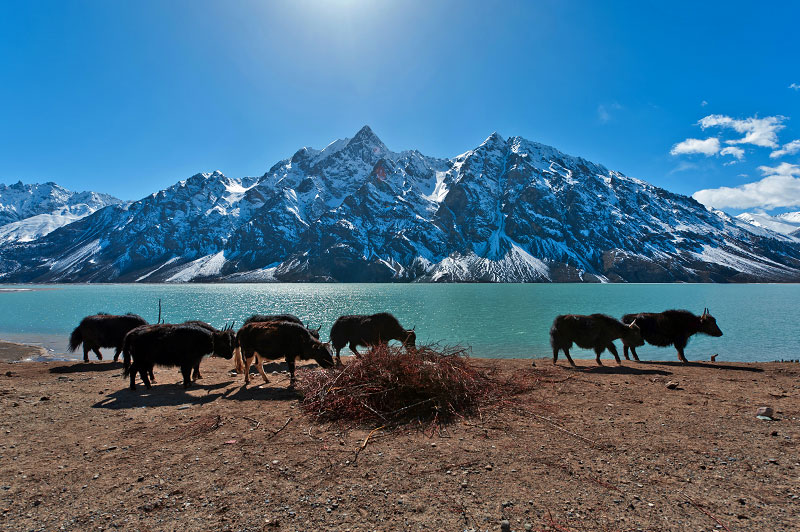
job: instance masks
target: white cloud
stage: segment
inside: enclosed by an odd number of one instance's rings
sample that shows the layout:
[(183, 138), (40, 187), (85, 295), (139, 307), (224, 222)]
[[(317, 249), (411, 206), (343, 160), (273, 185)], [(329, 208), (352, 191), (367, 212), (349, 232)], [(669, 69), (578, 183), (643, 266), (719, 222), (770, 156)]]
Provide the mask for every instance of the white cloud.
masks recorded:
[(783, 162), (777, 167), (762, 166), (758, 168), (766, 177), (758, 181), (735, 187), (722, 187), (715, 189), (707, 189), (696, 192), (692, 197), (706, 206), (717, 208), (752, 208), (771, 209), (783, 207), (800, 207), (800, 173), (800, 166)]
[(716, 127), (731, 128), (740, 133), (746, 134), (743, 138), (736, 140), (730, 140), (725, 142), (729, 144), (734, 144), (749, 143), (757, 146), (774, 148), (778, 147), (778, 141), (777, 132), (786, 127), (781, 123), (787, 118), (783, 116), (770, 116), (762, 118), (755, 117), (751, 117), (744, 119), (734, 119), (728, 116), (722, 115), (709, 115), (699, 121), (700, 126), (704, 129), (711, 127)]
[(791, 155), (800, 152), (800, 139), (798, 140), (794, 140), (790, 142), (783, 145), (783, 147), (770, 153), (770, 158), (777, 158), (786, 155)]
[(720, 151), (720, 143), (718, 138), (711, 137), (704, 140), (691, 138), (685, 140), (674, 145), (670, 151), (671, 155), (690, 154), (701, 153), (708, 157), (715, 154)]
[(701, 106), (704, 107), (708, 105), (708, 102), (705, 100), (704, 99), (701, 103)]
[(724, 148), (718, 153), (721, 155), (732, 155), (737, 161), (741, 161), (744, 156), (744, 149), (736, 147), (729, 146), (729, 147)]
[(790, 84), (789, 88), (792, 89), (796, 91), (800, 90), (800, 84), (796, 83), (791, 83), (793, 84)]

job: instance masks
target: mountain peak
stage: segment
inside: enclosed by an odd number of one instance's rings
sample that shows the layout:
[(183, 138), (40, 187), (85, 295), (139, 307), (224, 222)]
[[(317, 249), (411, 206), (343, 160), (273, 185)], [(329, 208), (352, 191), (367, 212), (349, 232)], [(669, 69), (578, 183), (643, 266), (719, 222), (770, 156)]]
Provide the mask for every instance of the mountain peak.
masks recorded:
[(350, 140), (349, 145), (358, 144), (363, 144), (377, 146), (383, 146), (382, 142), (367, 124), (358, 131), (354, 137)]
[(488, 137), (486, 139), (481, 145), (482, 146), (494, 145), (505, 144), (505, 140), (499, 133), (495, 131)]

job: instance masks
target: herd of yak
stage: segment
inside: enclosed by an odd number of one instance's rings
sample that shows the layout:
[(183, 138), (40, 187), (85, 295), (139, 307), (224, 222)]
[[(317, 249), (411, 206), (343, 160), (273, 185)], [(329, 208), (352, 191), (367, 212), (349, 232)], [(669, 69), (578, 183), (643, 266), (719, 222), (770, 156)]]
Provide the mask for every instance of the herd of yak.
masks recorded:
[[(295, 382), (295, 359), (316, 361), (323, 368), (332, 367), (334, 350), (337, 363), (341, 365), (340, 352), (347, 344), (356, 357), (358, 345), (368, 347), (394, 340), (400, 341), (407, 348), (415, 348), (416, 336), (414, 329), (404, 329), (393, 315), (385, 312), (371, 315), (352, 315), (339, 317), (331, 328), (329, 343), (319, 340), (319, 329), (310, 329), (297, 317), (291, 314), (251, 316), (236, 333), (230, 324), (219, 330), (202, 321), (189, 321), (179, 324), (150, 324), (135, 314), (119, 315), (99, 314), (85, 317), (70, 336), (69, 349), (73, 352), (83, 343), (84, 361), (88, 362), (91, 350), (102, 360), (100, 348), (115, 348), (114, 362), (123, 354), (124, 375), (130, 377), (130, 388), (135, 390), (135, 379), (137, 372), (148, 389), (152, 386), (154, 366), (179, 367), (182, 374), (184, 387), (188, 388), (193, 380), (202, 378), (199, 367), (203, 357), (210, 354), (234, 361), (237, 372), (244, 373), (246, 384), (250, 382), (249, 369), (254, 360), (264, 381), (269, 382), (262, 366), (265, 361), (285, 358), (290, 374), (290, 388)], [(684, 310), (669, 310), (659, 313), (627, 314), (620, 320), (604, 314), (556, 316), (550, 331), (554, 365), (562, 349), (570, 365), (575, 365), (568, 351), (574, 345), (595, 351), (597, 364), (601, 364), (600, 355), (607, 348), (621, 364), (614, 340), (621, 339), (625, 358), (630, 350), (635, 360), (639, 360), (635, 348), (647, 343), (657, 346), (675, 346), (680, 360), (685, 363), (684, 349), (692, 335), (701, 333), (716, 337), (722, 336), (722, 332), (706, 308), (700, 317)]]

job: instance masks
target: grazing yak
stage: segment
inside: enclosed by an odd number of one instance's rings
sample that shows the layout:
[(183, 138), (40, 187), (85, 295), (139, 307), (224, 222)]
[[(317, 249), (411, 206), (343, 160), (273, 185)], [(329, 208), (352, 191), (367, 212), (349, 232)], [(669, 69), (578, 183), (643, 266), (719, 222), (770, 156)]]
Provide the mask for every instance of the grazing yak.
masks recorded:
[[(185, 322), (180, 325), (194, 325), (205, 329), (213, 333), (220, 331), (214, 327), (206, 322), (198, 320), (190, 320)], [(197, 364), (193, 370), (192, 380), (198, 380), (203, 378), (200, 372), (200, 365), (201, 359), (198, 359)], [(232, 323), (231, 326), (226, 326), (226, 330), (232, 329), (233, 325)], [(152, 374), (151, 375), (151, 379), (154, 382)]]
[(613, 341), (621, 337), (624, 343), (631, 345), (643, 345), (637, 321), (629, 324), (624, 324), (613, 317), (602, 314), (593, 314), (591, 315), (561, 315), (556, 317), (550, 330), (551, 345), (553, 350), (553, 364), (556, 364), (559, 350), (563, 350), (566, 357), (571, 365), (575, 365), (568, 351), (574, 343), (585, 349), (595, 349), (597, 365), (602, 365), (600, 354), (607, 348), (614, 356), (617, 363), (622, 364)]
[[(714, 337), (719, 337), (723, 335), (714, 318), (706, 308), (701, 316), (697, 316), (687, 310), (669, 310), (659, 313), (649, 313), (627, 314), (621, 319), (625, 323), (631, 323), (635, 321), (640, 328), (643, 340), (652, 345), (663, 347), (674, 345), (677, 351), (679, 360), (684, 363), (688, 362), (684, 355), (684, 350), (691, 336), (698, 333), (702, 333)], [(643, 344), (627, 344), (623, 338), (623, 353), (627, 360), (629, 346), (635, 360), (639, 360), (635, 347)]]
[[(305, 325), (300, 318), (292, 314), (280, 314), (272, 315), (254, 314), (245, 320), (243, 327), (252, 323), (288, 322), (298, 324), (305, 327)], [(237, 345), (234, 355), (234, 369), (238, 374), (247, 370), (243, 365), (243, 361), (240, 355), (240, 349)], [(318, 339), (321, 326), (316, 329), (307, 328), (309, 332), (314, 338)]]
[(232, 358), (235, 344), (235, 336), (228, 326), (223, 331), (212, 331), (205, 327), (189, 324), (157, 324), (138, 327), (127, 333), (124, 342), (124, 376), (130, 376), (130, 389), (135, 390), (135, 376), (138, 371), (147, 389), (152, 388), (148, 374), (152, 376), (152, 370), (155, 365), (170, 367), (180, 367), (183, 378), (184, 389), (191, 385), (192, 370), (197, 367), (203, 356), (211, 354), (228, 359)]
[[(249, 368), (255, 357), (257, 361), (257, 367), (265, 383), (269, 382), (262, 366), (264, 361), (275, 360), (284, 357), (290, 372), (290, 388), (295, 384), (295, 359), (305, 360), (314, 359), (322, 368), (328, 368), (334, 365), (330, 346), (320, 341), (312, 335), (310, 331), (303, 326), (292, 322), (255, 322), (244, 326), (239, 330), (236, 336), (236, 342), (240, 349), (241, 364), (243, 368)], [(249, 371), (245, 371), (245, 384), (249, 384), (250, 380)]]
[(123, 341), (126, 334), (134, 328), (147, 324), (146, 320), (136, 314), (114, 315), (99, 313), (84, 318), (71, 334), (69, 341), (69, 351), (74, 352), (79, 345), (83, 344), (84, 362), (89, 362), (89, 352), (94, 351), (98, 360), (103, 360), (99, 349), (115, 347), (114, 362), (118, 361), (120, 353), (123, 348)]
[(330, 341), (336, 354), (337, 363), (341, 364), (340, 353), (341, 349), (349, 343), (349, 348), (356, 356), (360, 356), (357, 350), (357, 346), (371, 346), (386, 343), (391, 340), (398, 340), (406, 346), (415, 347), (416, 335), (414, 328), (405, 330), (391, 313), (379, 313), (371, 315), (351, 315), (339, 317), (333, 325), (330, 334)]

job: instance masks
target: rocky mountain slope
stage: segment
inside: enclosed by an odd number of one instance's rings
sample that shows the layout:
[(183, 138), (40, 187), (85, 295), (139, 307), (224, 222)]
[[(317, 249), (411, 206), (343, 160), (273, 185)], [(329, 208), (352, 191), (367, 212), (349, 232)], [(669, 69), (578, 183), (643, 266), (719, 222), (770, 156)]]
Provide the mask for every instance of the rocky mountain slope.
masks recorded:
[(170, 281), (465, 281), (510, 282), (557, 281), (701, 282), (699, 281), (800, 281), (800, 244), (796, 239), (705, 208), (690, 197), (674, 194), (589, 161), (519, 137), (503, 138), (495, 132), (476, 148), (451, 159), (430, 158), (416, 151), (391, 152), (366, 125), (354, 137), (335, 141), (322, 150), (304, 148), (273, 166), (261, 177), (234, 179), (217, 172), (197, 175), (133, 203), (108, 207), (29, 243), (8, 245), (0, 249), (0, 281)]
[(797, 233), (800, 229), (800, 211), (796, 212), (790, 212), (772, 216), (765, 213), (751, 212), (745, 212), (735, 217), (757, 227), (762, 227), (779, 233), (786, 234)]
[(29, 242), (47, 234), (58, 228), (89, 215), (106, 206), (121, 203), (120, 200), (109, 195), (93, 192), (72, 192), (52, 182), (40, 184), (25, 184), (19, 182), (8, 186), (0, 183), (0, 244), (12, 242)]

